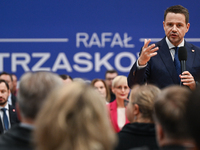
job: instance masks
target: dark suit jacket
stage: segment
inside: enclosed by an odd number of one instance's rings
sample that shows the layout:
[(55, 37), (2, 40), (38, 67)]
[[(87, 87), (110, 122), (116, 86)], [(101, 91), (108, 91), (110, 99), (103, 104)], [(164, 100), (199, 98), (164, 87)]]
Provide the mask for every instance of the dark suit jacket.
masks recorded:
[(15, 125), (4, 134), (0, 135), (0, 149), (3, 150), (31, 150), (33, 149), (32, 140), (32, 129), (23, 127), (18, 124), (19, 125)]
[[(175, 67), (167, 44), (165, 38), (162, 39), (162, 40), (156, 43), (156, 46), (160, 48), (157, 52), (157, 55), (152, 57), (147, 64), (147, 67), (140, 69), (137, 68), (137, 65), (135, 61), (135, 63), (132, 67), (128, 76), (128, 84), (130, 88), (135, 84), (139, 84), (150, 83), (156, 85), (161, 88), (174, 84), (176, 84), (180, 85)], [(200, 48), (193, 45), (185, 41), (185, 46), (187, 50), (187, 54), (186, 69), (188, 71), (192, 74), (196, 82), (197, 80), (198, 82), (200, 75)]]
[(12, 106), (16, 107), (15, 106), (16, 100), (16, 96), (11, 93)]
[[(11, 127), (15, 124), (19, 123), (20, 122), (17, 116), (17, 114), (14, 106), (9, 105), (9, 115)], [(2, 134), (4, 130), (3, 129), (3, 125), (1, 119), (0, 120), (0, 134)]]

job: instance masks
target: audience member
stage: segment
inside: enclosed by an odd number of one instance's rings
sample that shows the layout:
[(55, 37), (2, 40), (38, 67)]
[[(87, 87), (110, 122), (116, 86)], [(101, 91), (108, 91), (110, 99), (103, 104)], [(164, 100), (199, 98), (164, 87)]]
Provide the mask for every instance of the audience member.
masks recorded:
[(194, 138), (195, 142), (196, 145), (198, 150), (200, 150), (200, 129), (199, 131), (200, 123), (200, 87), (197, 87), (197, 88), (191, 95), (187, 104), (186, 115), (186, 117), (189, 129), (190, 132), (192, 137)]
[(16, 107), (18, 115), (22, 122), (18, 125), (14, 126), (4, 134), (0, 136), (0, 149), (3, 150), (26, 150), (33, 149), (32, 140), (32, 132), (34, 129), (34, 125), (35, 119), (37, 116), (38, 112), (41, 108), (48, 94), (52, 92), (52, 90), (59, 86), (59, 85), (63, 85), (62, 81), (59, 76), (49, 72), (42, 72), (30, 73), (30, 72), (23, 75), (20, 81), (19, 90), (17, 96), (17, 100)]
[(13, 80), (12, 75), (6, 72), (2, 72), (0, 75), (0, 79), (4, 80), (8, 83), (10, 92), (8, 99), (8, 104), (9, 104), (15, 107), (16, 99), (16, 97), (11, 93), (13, 86)]
[(131, 148), (142, 147), (140, 146), (145, 146), (152, 150), (154, 149), (158, 149), (158, 146), (156, 140), (155, 127), (153, 119), (153, 113), (155, 97), (160, 93), (160, 89), (153, 85), (145, 85), (139, 86), (141, 85), (135, 85), (131, 91), (131, 93), (129, 99), (129, 104), (128, 102), (126, 113), (127, 113), (127, 117), (130, 122), (130, 124), (126, 124), (118, 134), (119, 139), (119, 143), (116, 149), (117, 150), (127, 150)]
[[(4, 80), (0, 79), (0, 111), (1, 109), (0, 114), (0, 134), (4, 133), (15, 124), (19, 123), (19, 120), (18, 120), (16, 112), (14, 106), (8, 104), (8, 97), (10, 94), (9, 86), (7, 82)], [(1, 150), (1, 145), (0, 148)]]
[(110, 98), (111, 96), (110, 102), (114, 101), (116, 99), (115, 95), (112, 91), (112, 82), (115, 77), (118, 76), (118, 72), (115, 70), (107, 70), (105, 74), (105, 81), (110, 90)]
[(12, 84), (13, 82), (13, 87), (11, 91), (11, 92), (15, 97), (17, 93), (17, 76), (15, 74), (11, 74), (13, 80)]
[(186, 121), (186, 111), (187, 103), (189, 99), (191, 92), (189, 88), (177, 86), (178, 85), (173, 85), (175, 86), (170, 86), (164, 89), (161, 92), (156, 99), (154, 107), (155, 111), (155, 120), (158, 144), (161, 149), (193, 149), (194, 147), (194, 143), (189, 133)]
[(127, 98), (130, 90), (127, 84), (127, 77), (123, 76), (118, 76), (116, 77), (115, 77), (112, 83), (112, 90), (115, 95), (116, 95), (116, 99), (112, 102), (108, 104), (107, 104), (110, 115), (110, 118), (113, 126), (116, 132), (119, 132), (125, 124), (129, 123), (129, 122), (126, 116), (125, 109), (126, 106), (128, 101)]
[(64, 74), (60, 74), (62, 75), (59, 75), (63, 80), (64, 83), (67, 84), (72, 82), (73, 80), (71, 76)]
[(104, 99), (105, 97), (106, 103), (108, 103), (110, 102), (110, 91), (108, 87), (103, 79), (93, 79), (91, 83), (91, 85), (97, 89), (102, 96)]
[(116, 141), (116, 136), (114, 132), (110, 123), (106, 109), (105, 103), (103, 101), (101, 96), (92, 87), (87, 85), (80, 82), (74, 82), (64, 86), (50, 94), (43, 108), (39, 114), (36, 122), (35, 139), (37, 150), (111, 150), (114, 148)]

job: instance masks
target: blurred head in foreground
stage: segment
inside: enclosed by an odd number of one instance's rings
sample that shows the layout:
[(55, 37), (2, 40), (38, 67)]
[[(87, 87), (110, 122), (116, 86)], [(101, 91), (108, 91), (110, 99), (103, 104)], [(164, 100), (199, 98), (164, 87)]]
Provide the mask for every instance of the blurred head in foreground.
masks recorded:
[(115, 134), (111, 126), (108, 116), (106, 108), (105, 103), (102, 99), (102, 96), (95, 90), (90, 86), (87, 85), (80, 82), (74, 82), (69, 85), (66, 85), (58, 89), (49, 95), (46, 102), (37, 119), (36, 124), (35, 139), (36, 145), (38, 150), (61, 150), (65, 149), (82, 150), (110, 150), (114, 148), (116, 140)]
[(129, 98), (129, 103), (128, 103), (126, 112), (128, 118), (131, 123), (136, 122), (152, 123), (153, 121), (153, 112), (154, 104), (156, 96), (160, 93), (160, 89), (157, 87), (153, 85), (135, 85), (132, 89)]
[(193, 144), (191, 137), (189, 133), (186, 121), (186, 111), (187, 103), (189, 99), (191, 92), (188, 88), (182, 86), (174, 85), (175, 86), (170, 86), (166, 88), (164, 88), (158, 96), (155, 102), (154, 109), (155, 107), (155, 121), (157, 134), (157, 138), (159, 146), (162, 147), (168, 145), (172, 145), (177, 144), (183, 146), (192, 146)]
[(191, 95), (188, 102), (186, 112), (186, 117), (189, 128), (189, 130), (191, 134), (191, 135), (194, 139), (197, 147), (198, 147), (199, 150), (200, 148), (200, 129), (199, 131), (200, 123), (200, 87), (198, 87)]
[(17, 100), (19, 107), (20, 117), (22, 122), (30, 123), (34, 122), (34, 121), (46, 98), (54, 89), (63, 84), (61, 79), (60, 79), (58, 75), (50, 72), (30, 72), (26, 73), (21, 77), (20, 82), (19, 89), (17, 95)]

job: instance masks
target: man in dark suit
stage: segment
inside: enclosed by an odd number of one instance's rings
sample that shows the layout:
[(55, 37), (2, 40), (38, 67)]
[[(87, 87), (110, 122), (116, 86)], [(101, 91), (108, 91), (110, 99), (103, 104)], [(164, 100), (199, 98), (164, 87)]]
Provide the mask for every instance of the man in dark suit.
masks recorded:
[(13, 106), (9, 105), (7, 101), (8, 101), (8, 97), (10, 93), (9, 87), (6, 81), (0, 79), (0, 117), (1, 115), (0, 124), (0, 134), (4, 133), (15, 124), (19, 123), (15, 109)]
[(32, 140), (32, 132), (34, 128), (34, 121), (46, 98), (51, 91), (57, 87), (63, 84), (62, 80), (59, 76), (49, 72), (40, 72), (32, 73), (30, 72), (23, 75), (20, 81), (19, 90), (18, 90), (16, 107), (18, 115), (21, 121), (21, 123), (15, 126), (14, 126), (4, 134), (0, 136), (0, 149), (3, 150), (26, 150), (33, 149)]
[(9, 104), (15, 107), (16, 99), (15, 94), (14, 96), (11, 92), (13, 88), (13, 80), (12, 75), (6, 72), (2, 72), (0, 75), (0, 79), (2, 79), (6, 81), (8, 83), (10, 91), (10, 94), (8, 98), (8, 104)]
[[(184, 38), (185, 35), (188, 31), (190, 26), (189, 21), (189, 13), (187, 9), (180, 5), (170, 7), (165, 11), (163, 25), (165, 32), (165, 37), (160, 41), (154, 44), (148, 45), (151, 41), (150, 39), (148, 40), (145, 39), (144, 46), (142, 47), (140, 55), (138, 59), (135, 63), (130, 71), (128, 78), (128, 84), (130, 88), (135, 84), (140, 84), (149, 83), (154, 84), (161, 88), (171, 85), (176, 84), (180, 85), (180, 81), (186, 86), (187, 86), (192, 90), (196, 88), (196, 82), (200, 74), (200, 48), (193, 45), (185, 41)], [(186, 70), (181, 75), (180, 71), (177, 72), (176, 66), (173, 62), (178, 62), (179, 66), (180, 64), (179, 60), (177, 61), (176, 57), (177, 52), (176, 47), (182, 47), (183, 45), (187, 49), (187, 53), (188, 57), (186, 63)], [(178, 69), (180, 70), (180, 65)]]

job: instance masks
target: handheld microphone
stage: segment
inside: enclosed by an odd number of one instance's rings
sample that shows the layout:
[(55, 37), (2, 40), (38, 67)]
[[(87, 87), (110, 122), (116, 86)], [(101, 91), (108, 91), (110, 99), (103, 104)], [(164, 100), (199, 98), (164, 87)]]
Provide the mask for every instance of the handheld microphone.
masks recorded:
[[(182, 72), (186, 71), (186, 67), (187, 53), (187, 49), (184, 47), (179, 47), (178, 52), (178, 56), (181, 66), (181, 75), (182, 73)], [(182, 83), (181, 84), (182, 86)]]

